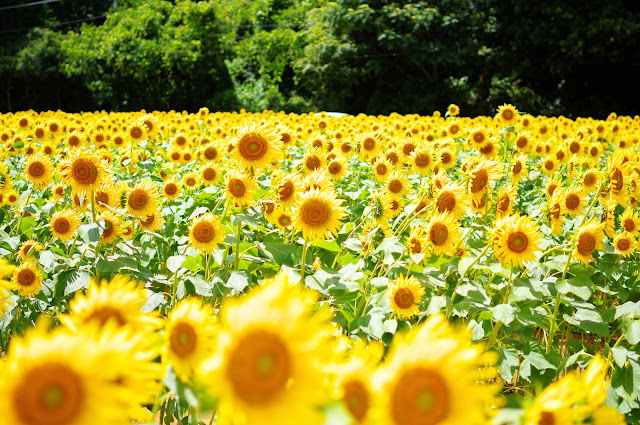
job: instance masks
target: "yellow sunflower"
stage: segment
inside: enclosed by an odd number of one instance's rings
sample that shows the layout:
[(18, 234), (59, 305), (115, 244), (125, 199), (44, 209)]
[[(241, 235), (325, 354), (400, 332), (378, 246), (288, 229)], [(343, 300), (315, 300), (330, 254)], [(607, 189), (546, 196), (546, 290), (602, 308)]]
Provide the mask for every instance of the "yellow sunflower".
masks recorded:
[(25, 175), (34, 185), (37, 189), (42, 189), (48, 186), (53, 180), (54, 167), (50, 158), (41, 153), (37, 153), (29, 157), (25, 166)]
[(469, 194), (476, 200), (478, 201), (483, 198), (484, 195), (490, 187), (491, 182), (497, 180), (502, 177), (503, 174), (499, 163), (493, 160), (488, 160), (483, 158), (478, 161), (473, 169), (469, 172), (468, 189)]
[(139, 223), (142, 229), (151, 232), (156, 232), (160, 231), (163, 227), (165, 222), (164, 216), (161, 212), (157, 212), (143, 219), (139, 219)]
[(453, 215), (455, 219), (461, 218), (464, 214), (464, 210), (467, 204), (463, 187), (453, 183), (447, 183), (437, 193), (435, 197), (435, 210), (439, 213), (443, 213), (447, 212)]
[(164, 183), (162, 191), (163, 196), (167, 199), (171, 200), (179, 198), (182, 191), (182, 189), (179, 183), (173, 179), (169, 179)]
[(587, 202), (586, 199), (586, 195), (582, 187), (575, 185), (570, 186), (572, 187), (567, 188), (562, 191), (563, 203), (563, 211), (567, 213), (573, 217), (581, 213), (583, 209)]
[(199, 180), (199, 176), (198, 173), (192, 171), (190, 172), (185, 173), (182, 179), (182, 182), (186, 190), (192, 189), (194, 189), (200, 184)]
[(596, 170), (590, 169), (592, 170), (587, 170), (583, 173), (582, 178), (582, 187), (590, 193), (594, 192), (598, 189), (601, 180), (600, 173)]
[(244, 168), (256, 171), (261, 170), (269, 166), (280, 158), (282, 147), (282, 141), (274, 128), (270, 128), (265, 124), (258, 125), (252, 124), (242, 126), (237, 133), (236, 138), (229, 142), (235, 146), (232, 155)]
[(118, 198), (118, 190), (114, 183), (108, 179), (106, 179), (101, 186), (94, 194), (94, 201), (96, 206), (96, 210), (101, 211), (110, 211), (110, 209), (117, 208), (119, 199)]
[(606, 223), (598, 223), (594, 218), (581, 227), (578, 231), (575, 246), (572, 253), (572, 257), (586, 266), (588, 266), (590, 260), (593, 260), (592, 253), (597, 250), (603, 250), (604, 246), (602, 241), (604, 237), (603, 229)]
[(533, 224), (528, 216), (520, 216), (516, 215), (507, 217), (497, 222), (492, 239), (493, 247), (496, 258), (500, 261), (503, 266), (509, 265), (513, 267), (521, 267), (525, 264), (530, 262), (536, 260), (536, 252), (540, 251), (539, 246), (542, 239), (538, 228)]
[(557, 235), (561, 234), (564, 217), (563, 200), (559, 190), (549, 201), (549, 211), (550, 227), (552, 231), (552, 234)]
[(12, 280), (12, 289), (18, 290), (19, 294), (22, 296), (31, 296), (36, 295), (41, 291), (42, 285), (42, 277), (39, 269), (35, 262), (30, 261), (26, 261), (22, 263), (15, 269)]
[(54, 236), (64, 242), (68, 241), (75, 237), (75, 234), (81, 222), (80, 217), (76, 210), (68, 208), (61, 211), (59, 211), (53, 214), (49, 223), (51, 229)]
[(221, 149), (221, 145), (216, 141), (212, 141), (200, 147), (200, 153), (205, 161), (209, 161), (216, 162), (221, 160), (223, 156), (223, 152)]
[(373, 164), (372, 164), (374, 175), (377, 181), (383, 181), (387, 179), (393, 170), (392, 164), (385, 158), (381, 157), (377, 157)]
[(256, 187), (256, 183), (254, 179), (235, 170), (229, 170), (227, 175), (226, 186), (226, 194), (228, 199), (233, 201), (237, 206), (249, 206), (253, 201), (253, 195)]
[(341, 155), (337, 155), (331, 159), (327, 159), (326, 168), (326, 172), (330, 175), (333, 180), (339, 181), (343, 179), (346, 174), (347, 170), (347, 164), (345, 158)]
[(407, 237), (406, 244), (407, 250), (411, 259), (415, 262), (414, 258), (423, 258), (420, 256), (426, 252), (427, 244), (425, 237), (424, 229), (420, 226), (415, 226), (411, 228), (409, 236)]
[(149, 180), (143, 180), (136, 183), (128, 194), (126, 204), (127, 211), (135, 217), (140, 218), (144, 218), (157, 212), (159, 205), (159, 196), (158, 189), (155, 183)]
[(513, 206), (516, 200), (517, 196), (517, 191), (515, 187), (510, 185), (504, 187), (500, 190), (496, 204), (497, 214), (498, 218), (500, 218), (511, 215), (513, 211)]
[(189, 238), (192, 245), (200, 251), (210, 253), (217, 249), (218, 245), (223, 242), (225, 235), (218, 219), (212, 213), (207, 213), (193, 219), (189, 233)]
[(624, 257), (629, 256), (634, 250), (636, 246), (636, 241), (632, 234), (626, 232), (622, 232), (615, 236), (613, 243), (614, 248)]
[(514, 183), (519, 182), (528, 175), (527, 157), (525, 155), (518, 153), (513, 158), (511, 163), (510, 174)]
[(391, 205), (391, 197), (387, 193), (380, 191), (370, 193), (369, 198), (368, 206), (369, 212), (365, 212), (365, 216), (372, 218), (376, 224), (387, 225), (389, 220), (392, 216), (390, 209)]
[(317, 189), (313, 189), (300, 195), (299, 201), (296, 205), (294, 216), (294, 225), (297, 230), (302, 232), (304, 238), (308, 241), (319, 239), (326, 239), (328, 232), (337, 236), (337, 231), (341, 225), (341, 222), (347, 215), (343, 206), (341, 205), (343, 201), (336, 199), (334, 191), (321, 191)]
[(203, 165), (200, 170), (200, 175), (202, 182), (206, 185), (212, 185), (216, 183), (220, 178), (220, 171), (216, 166), (214, 162), (211, 161), (204, 164)]
[(20, 260), (24, 261), (28, 259), (33, 261), (35, 258), (34, 256), (36, 252), (40, 252), (45, 248), (42, 244), (33, 240), (28, 240), (23, 242), (20, 247), (18, 251), (18, 256)]
[(551, 156), (546, 156), (540, 163), (541, 170), (545, 175), (550, 176), (554, 175), (558, 169), (558, 165), (559, 165), (555, 157)]
[(316, 301), (299, 285), (295, 285), (281, 274), (273, 282), (254, 289), (245, 297), (227, 300), (221, 309), (217, 345), (212, 358), (204, 363), (202, 369), (207, 393), (219, 400), (217, 408), (220, 421), (242, 425), (281, 424), (285, 425), (296, 424), (304, 417), (305, 424), (320, 424), (324, 419), (319, 407), (325, 405), (329, 400), (326, 382), (325, 364), (332, 352), (330, 345), (332, 330), (328, 323), (329, 311), (323, 310), (311, 313)]
[(193, 298), (188, 298), (179, 302), (170, 312), (164, 330), (165, 341), (162, 353), (164, 363), (170, 364), (176, 375), (182, 382), (189, 383), (193, 376), (194, 372), (211, 352), (216, 331), (214, 311), (211, 304), (205, 304), (200, 300)]
[(640, 216), (637, 211), (631, 209), (627, 209), (620, 215), (620, 224), (624, 231), (630, 233), (636, 237), (640, 236)]
[(291, 229), (293, 226), (293, 221), (294, 219), (292, 214), (288, 210), (284, 210), (280, 208), (276, 208), (273, 213), (274, 223), (279, 229), (283, 231), (287, 229)]
[(71, 185), (74, 194), (83, 191), (87, 193), (98, 189), (101, 185), (106, 175), (105, 165), (99, 155), (95, 152), (83, 152), (78, 149), (73, 149), (64, 160), (59, 163), (59, 174), (64, 179), (67, 184)]
[(105, 221), (105, 227), (100, 237), (99, 243), (102, 245), (107, 245), (111, 244), (115, 242), (119, 239), (122, 232), (121, 225), (121, 221), (120, 217), (109, 211), (102, 213), (96, 217), (96, 222), (101, 221)]
[(394, 171), (389, 177), (386, 181), (385, 186), (390, 196), (394, 199), (399, 199), (404, 195), (410, 192), (411, 188), (407, 179), (404, 174), (398, 171)]
[(389, 286), (387, 290), (387, 297), (391, 306), (393, 311), (401, 318), (408, 319), (418, 314), (420, 310), (416, 304), (420, 304), (426, 292), (414, 276), (405, 277), (400, 274)]
[(435, 214), (428, 223), (426, 230), (426, 239), (433, 251), (437, 255), (442, 255), (451, 256), (455, 254), (456, 248), (460, 241), (459, 229), (460, 225), (451, 213), (446, 212)]
[(290, 174), (284, 175), (278, 179), (274, 180), (274, 184), (277, 191), (279, 201), (282, 206), (289, 206), (294, 204), (297, 200), (302, 188), (302, 185), (297, 174), (292, 173)]
[(382, 142), (381, 138), (378, 134), (370, 132), (363, 133), (359, 133), (356, 139), (357, 146), (359, 147), (359, 154), (362, 159), (371, 158), (375, 157), (382, 147)]

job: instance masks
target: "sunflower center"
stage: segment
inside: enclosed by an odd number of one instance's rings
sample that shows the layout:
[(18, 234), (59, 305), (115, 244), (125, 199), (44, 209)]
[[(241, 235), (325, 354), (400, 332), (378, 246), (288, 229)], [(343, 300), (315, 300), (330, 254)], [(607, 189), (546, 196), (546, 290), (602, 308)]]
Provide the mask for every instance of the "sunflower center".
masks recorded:
[(71, 168), (71, 172), (74, 180), (81, 184), (88, 185), (93, 184), (97, 180), (98, 174), (98, 169), (96, 165), (91, 160), (84, 158), (78, 158), (72, 163)]
[(20, 286), (27, 287), (33, 285), (36, 279), (36, 277), (35, 272), (29, 269), (24, 269), (19, 272), (17, 277), (17, 281)]
[(596, 242), (595, 236), (590, 233), (585, 232), (580, 234), (578, 238), (577, 249), (580, 254), (585, 256), (590, 255), (595, 248)]
[(410, 289), (403, 287), (398, 289), (394, 295), (394, 300), (398, 307), (402, 309), (407, 309), (414, 305), (414, 298), (412, 293)]
[(357, 421), (362, 421), (366, 415), (370, 405), (370, 396), (364, 384), (360, 381), (352, 379), (342, 383), (343, 396), (342, 398), (350, 412)]
[(56, 186), (55, 193), (58, 195), (62, 195), (64, 192), (64, 187), (60, 186), (58, 186), (57, 188)]
[(441, 155), (441, 162), (444, 164), (449, 164), (452, 160), (452, 155), (448, 152), (443, 152)]
[(347, 153), (351, 151), (352, 150), (352, 146), (349, 143), (345, 142), (346, 143), (342, 143), (340, 147), (342, 152)]
[(197, 334), (191, 325), (183, 322), (179, 322), (175, 326), (170, 336), (170, 349), (175, 355), (181, 358), (187, 357), (195, 351), (197, 344)]
[(144, 190), (140, 189), (136, 189), (131, 192), (128, 200), (128, 204), (132, 209), (137, 210), (141, 210), (145, 208), (149, 202), (149, 196)]
[(342, 167), (340, 163), (338, 162), (333, 162), (329, 165), (328, 170), (329, 172), (334, 175), (338, 174), (342, 171)]
[(172, 183), (170, 183), (165, 186), (165, 190), (164, 188), (166, 194), (171, 196), (176, 194), (177, 192), (177, 188), (176, 184)]
[(516, 142), (517, 147), (521, 149), (525, 148), (527, 146), (528, 142), (527, 138), (523, 136), (522, 136), (518, 138)]
[(565, 201), (565, 205), (568, 209), (573, 211), (574, 210), (578, 208), (580, 204), (580, 197), (574, 193), (570, 193), (566, 198)]
[(122, 326), (126, 324), (126, 321), (121, 312), (117, 309), (111, 306), (105, 305), (96, 307), (86, 318), (85, 322), (97, 321), (101, 325), (99, 326), (104, 326), (109, 320), (113, 320), (119, 325), (117, 326)]
[(422, 250), (422, 245), (419, 239), (415, 238), (413, 238), (410, 242), (410, 248), (412, 253), (420, 253)]
[(624, 237), (617, 242), (617, 249), (621, 251), (625, 251), (629, 249), (630, 247), (630, 241)]
[(313, 227), (318, 227), (326, 224), (330, 216), (330, 210), (328, 205), (324, 201), (317, 199), (311, 199), (304, 202), (300, 210), (300, 214), (303, 222), (307, 225)]
[(442, 245), (447, 241), (449, 232), (448, 231), (447, 226), (443, 224), (438, 222), (433, 224), (429, 232), (429, 236), (430, 240), (433, 244), (438, 246)]
[(593, 174), (589, 173), (584, 176), (583, 182), (584, 186), (589, 187), (594, 185), (596, 181), (596, 177)]
[(35, 132), (35, 136), (40, 139), (44, 137), (45, 133), (44, 129), (40, 128), (37, 128)]
[(577, 142), (572, 142), (569, 147), (569, 150), (574, 154), (578, 153), (580, 149), (580, 144)]
[(229, 359), (226, 371), (227, 377), (230, 381), (236, 395), (246, 403), (256, 405), (262, 405), (271, 401), (283, 391), (292, 374), (292, 359), (287, 346), (279, 335), (263, 330), (254, 330), (243, 337), (229, 353)]
[(551, 217), (552, 215), (553, 219), (558, 220), (560, 216), (560, 210), (561, 212), (560, 204), (558, 203), (554, 203), (550, 210), (551, 213)]
[(285, 215), (280, 215), (282, 216), (278, 217), (278, 222), (281, 226), (286, 227), (290, 225), (291, 224), (291, 220), (289, 216)]
[(315, 170), (319, 168), (320, 166), (320, 161), (318, 157), (316, 156), (310, 156), (306, 159), (305, 163), (306, 167), (311, 170)]
[(488, 173), (485, 169), (480, 169), (475, 172), (472, 179), (471, 192), (474, 193), (479, 192), (485, 189), (488, 183), (489, 178)]
[(401, 181), (397, 179), (392, 179), (389, 183), (388, 187), (390, 192), (394, 193), (395, 194), (401, 193), (403, 189), (403, 185)]
[(473, 138), (474, 141), (479, 144), (484, 142), (485, 137), (483, 133), (479, 132), (475, 132), (477, 133), (474, 133)]
[(635, 224), (634, 220), (628, 218), (624, 220), (623, 225), (626, 231), (629, 232), (633, 232), (635, 229)]
[(106, 226), (102, 234), (102, 237), (103, 239), (108, 238), (112, 235), (114, 228), (113, 222), (106, 220)]
[(175, 160), (179, 160), (180, 158), (180, 153), (178, 152), (173, 152), (171, 155), (171, 159)]
[(591, 147), (590, 152), (591, 155), (593, 156), (597, 156), (599, 152), (598, 148), (594, 146), (595, 147)]
[(429, 156), (423, 153), (420, 153), (416, 155), (415, 159), (415, 163), (418, 167), (422, 168), (427, 167), (430, 163), (431, 162)]
[(553, 161), (551, 160), (546, 160), (544, 164), (545, 169), (550, 171), (553, 170), (555, 165)]
[(217, 175), (216, 171), (212, 168), (206, 168), (203, 172), (203, 176), (204, 180), (211, 181), (215, 179)]
[(376, 167), (376, 173), (381, 176), (386, 174), (388, 169), (388, 167), (384, 164), (378, 164)]
[(244, 183), (239, 179), (230, 179), (228, 187), (231, 194), (231, 195), (237, 198), (241, 198), (245, 195), (246, 191), (246, 189)]
[(63, 425), (73, 423), (79, 415), (85, 401), (85, 392), (80, 377), (66, 365), (55, 363), (48, 363), (35, 367), (29, 371), (18, 385), (14, 394), (13, 403), (17, 415), (22, 423), (37, 425)]
[(195, 224), (192, 231), (193, 237), (200, 243), (208, 243), (215, 239), (216, 233), (214, 226), (210, 223), (206, 221), (202, 221)]
[(415, 145), (411, 143), (405, 143), (403, 147), (403, 153), (405, 156), (409, 156), (415, 149)]
[(502, 112), (502, 116), (504, 120), (508, 121), (512, 119), (513, 119), (514, 115), (513, 111), (507, 109)]
[(214, 159), (218, 156), (218, 152), (216, 148), (212, 147), (209, 147), (205, 149), (204, 154), (205, 158), (209, 160), (213, 160)]
[(618, 191), (622, 190), (624, 184), (622, 172), (617, 168), (613, 171), (613, 172), (611, 176), (611, 187), (614, 192), (618, 192)]
[(287, 201), (293, 196), (294, 192), (294, 185), (291, 181), (287, 181), (279, 186), (278, 190), (280, 201), (284, 202)]
[(494, 148), (494, 146), (492, 143), (488, 143), (486, 146), (480, 149), (480, 152), (486, 155), (490, 155)]
[(99, 203), (100, 204), (108, 204), (109, 200), (109, 196), (108, 193), (104, 192), (98, 192), (96, 196), (95, 201)]
[(376, 145), (376, 143), (374, 139), (370, 137), (364, 140), (363, 145), (364, 149), (370, 151), (374, 149)]
[(508, 195), (504, 195), (499, 199), (498, 206), (499, 211), (504, 212), (508, 211), (508, 210), (510, 206), (510, 198)]
[(447, 211), (453, 211), (456, 205), (456, 197), (452, 192), (448, 191), (444, 191), (438, 196), (436, 204), (437, 208), (440, 213)]
[(392, 391), (391, 398), (391, 414), (395, 423), (405, 425), (434, 425), (444, 420), (448, 415), (450, 408), (450, 393), (445, 381), (437, 372), (422, 367), (414, 367), (403, 372)]
[(268, 214), (272, 214), (275, 209), (275, 203), (271, 202), (267, 202), (265, 205), (265, 213)]
[(40, 162), (34, 162), (29, 166), (28, 170), (28, 174), (36, 178), (42, 177), (45, 173), (46, 170), (44, 165)]
[(138, 127), (133, 127), (131, 130), (130, 134), (132, 138), (137, 139), (141, 137), (142, 135), (142, 130)]
[(516, 232), (511, 234), (510, 234), (507, 240), (507, 245), (510, 251), (518, 253), (522, 252), (527, 249), (528, 243), (528, 237), (522, 232)]
[(189, 177), (188, 179), (187, 177), (186, 184), (187, 186), (191, 187), (195, 186), (196, 182), (196, 181), (193, 177)]
[(267, 152), (268, 144), (267, 140), (260, 134), (251, 132), (243, 136), (238, 143), (238, 152), (245, 160), (254, 161), (260, 160)]
[(69, 146), (77, 146), (80, 144), (80, 140), (77, 136), (73, 136), (68, 139)]

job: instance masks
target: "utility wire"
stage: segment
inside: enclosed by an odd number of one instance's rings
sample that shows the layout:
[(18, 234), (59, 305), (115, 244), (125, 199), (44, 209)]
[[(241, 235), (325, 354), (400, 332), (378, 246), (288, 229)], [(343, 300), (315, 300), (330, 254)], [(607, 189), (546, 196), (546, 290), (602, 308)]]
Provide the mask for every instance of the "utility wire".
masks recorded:
[(0, 11), (20, 8), (38, 5), (61, 1), (59, 0), (43, 0), (39, 1), (17, 5), (10, 6), (0, 7)]
[(0, 35), (3, 34), (15, 33), (26, 32), (30, 31), (32, 29), (37, 28), (46, 29), (44, 28), (54, 27), (71, 24), (85, 22), (99, 19), (106, 18), (106, 14), (97, 16), (69, 21), (57, 23), (49, 25), (37, 27), (24, 28), (12, 29), (0, 31)]

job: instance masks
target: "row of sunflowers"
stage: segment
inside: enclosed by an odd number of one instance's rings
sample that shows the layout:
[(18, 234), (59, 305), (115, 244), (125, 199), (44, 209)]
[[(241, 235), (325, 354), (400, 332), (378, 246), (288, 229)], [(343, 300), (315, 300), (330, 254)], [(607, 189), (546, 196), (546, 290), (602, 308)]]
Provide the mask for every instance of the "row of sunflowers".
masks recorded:
[(0, 115), (0, 392), (0, 424), (44, 425), (154, 423), (164, 424), (355, 423), (411, 425), (475, 423), (520, 424), (613, 424), (640, 423), (640, 293), (637, 288), (640, 184), (640, 118), (611, 115), (605, 119), (530, 116), (507, 104), (500, 107), (494, 117), (461, 117), (455, 104), (444, 115), (336, 116), (317, 114), (188, 112), (83, 113), (33, 112)]

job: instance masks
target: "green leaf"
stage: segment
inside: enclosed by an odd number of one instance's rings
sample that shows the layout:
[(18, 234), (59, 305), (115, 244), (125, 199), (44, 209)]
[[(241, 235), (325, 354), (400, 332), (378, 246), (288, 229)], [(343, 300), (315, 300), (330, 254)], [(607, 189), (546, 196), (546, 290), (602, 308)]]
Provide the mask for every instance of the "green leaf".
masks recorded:
[(617, 394), (629, 403), (635, 402), (640, 393), (640, 367), (635, 363), (629, 362), (627, 365), (621, 368), (615, 368), (612, 375), (611, 383), (612, 387)]
[(168, 258), (166, 264), (167, 262), (167, 268), (168, 268), (170, 272), (174, 273), (181, 267), (182, 267), (184, 262), (186, 261), (187, 257), (183, 255), (176, 255)]
[(593, 309), (581, 308), (577, 309), (573, 316), (563, 315), (564, 320), (573, 325), (602, 337), (609, 337), (610, 333), (608, 325), (603, 320), (601, 315), (594, 307)]
[(31, 238), (34, 232), (36, 221), (34, 217), (30, 216), (26, 217), (23, 217), (20, 223), (20, 228), (19, 226), (20, 233), (24, 234), (27, 238)]
[(223, 285), (229, 288), (234, 290), (236, 293), (240, 293), (247, 287), (249, 283), (249, 279), (247, 273), (244, 271), (234, 271), (229, 277), (228, 281)]
[(622, 347), (613, 347), (611, 350), (613, 359), (617, 366), (621, 368), (625, 366), (627, 359), (628, 354), (628, 350), (626, 348)]
[(394, 263), (395, 261), (393, 254), (394, 253), (402, 254), (405, 249), (404, 245), (400, 243), (397, 237), (390, 237), (384, 239), (380, 245), (374, 250), (374, 254), (382, 252), (383, 254), (383, 264), (390, 265)]
[(336, 240), (326, 241), (328, 240), (317, 240), (312, 243), (311, 242), (311, 246), (322, 248), (329, 251), (334, 252), (341, 252), (341, 250), (340, 246), (337, 242)]
[(171, 366), (168, 366), (164, 377), (162, 383), (170, 390), (179, 396), (182, 400), (186, 401), (189, 406), (196, 407), (198, 404), (198, 400), (191, 388), (186, 385), (178, 379), (173, 370)]
[(635, 345), (640, 343), (640, 319), (623, 318), (622, 323), (622, 331), (624, 336), (631, 345)]
[(104, 223), (102, 220), (96, 223), (90, 223), (82, 225), (78, 227), (78, 233), (82, 240), (87, 243), (94, 243), (98, 242), (101, 236), (102, 232), (105, 228)]
[(84, 271), (74, 270), (68, 270), (57, 274), (56, 294), (61, 290), (64, 295), (68, 295), (82, 288), (86, 288), (89, 284), (91, 277), (88, 273)]
[(500, 374), (501, 378), (508, 382), (512, 380), (515, 373), (518, 367), (519, 363), (519, 358), (517, 350), (514, 348), (509, 347), (505, 348), (497, 349), (500, 356)]
[(565, 279), (559, 279), (556, 283), (556, 287), (557, 291), (563, 294), (572, 293), (585, 301), (588, 300), (591, 295), (591, 291), (589, 287), (583, 286), (577, 286), (573, 284), (571, 280)]
[[(207, 296), (207, 297), (212, 295), (212, 291), (208, 283), (201, 276), (195, 275), (187, 278), (194, 286), (196, 294), (203, 296)], [(237, 291), (241, 293), (241, 290)]]
[(629, 301), (621, 305), (615, 307), (615, 319), (625, 316), (640, 316), (640, 301), (634, 302)]
[(513, 305), (509, 304), (500, 304), (490, 308), (494, 315), (494, 318), (499, 321), (508, 326), (515, 318), (516, 309)]

